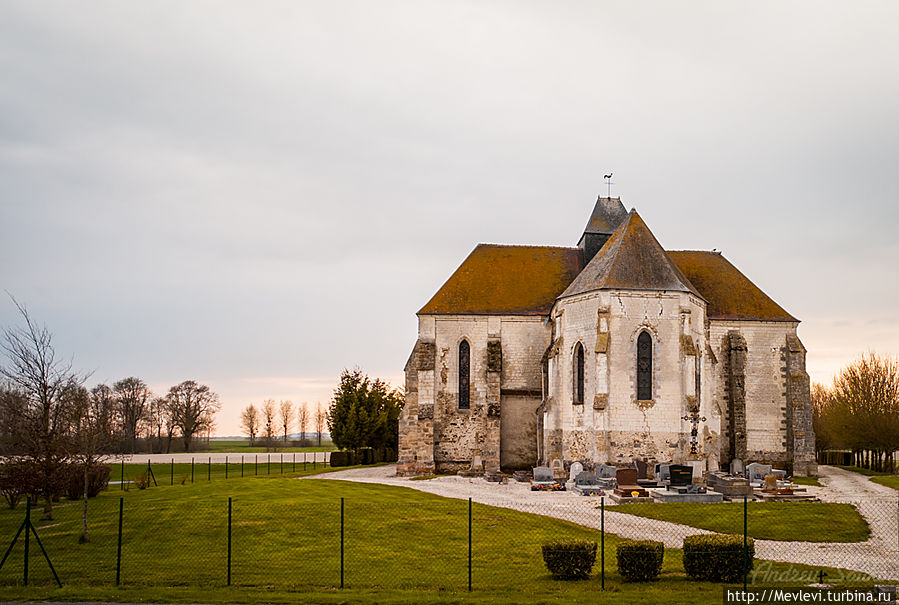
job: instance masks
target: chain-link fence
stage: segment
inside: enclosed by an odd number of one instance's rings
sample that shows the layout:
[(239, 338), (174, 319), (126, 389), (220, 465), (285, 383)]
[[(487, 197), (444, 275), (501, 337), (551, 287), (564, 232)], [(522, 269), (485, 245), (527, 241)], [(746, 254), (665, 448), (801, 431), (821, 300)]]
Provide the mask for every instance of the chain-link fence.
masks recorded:
[(465, 590), (523, 588), (539, 591), (552, 581), (542, 558), (541, 546), (553, 540), (588, 540), (599, 545), (592, 573), (602, 587), (621, 582), (615, 552), (624, 539), (657, 540), (665, 545), (662, 577), (684, 577), (684, 538), (698, 534), (736, 535), (747, 550), (742, 580), (748, 585), (830, 583), (844, 586), (899, 582), (899, 502), (896, 498), (827, 502), (634, 503), (615, 505), (604, 497), (579, 497), (540, 502), (511, 501), (500, 506), (437, 497), (383, 500), (375, 487), (355, 486), (354, 497), (340, 498), (320, 482), (299, 481), (297, 490), (314, 490), (314, 498), (265, 500), (244, 487), (229, 498), (196, 495), (171, 501), (161, 498), (151, 502), (105, 497), (90, 501), (88, 508), (88, 542), (79, 545), (74, 538), (83, 531), (83, 503), (74, 501), (58, 505), (52, 521), (39, 521), (40, 509), (4, 511), (0, 522), (6, 555), (0, 573), (0, 585), (52, 585), (57, 580), (67, 585), (234, 586), (296, 590), (322, 588)]

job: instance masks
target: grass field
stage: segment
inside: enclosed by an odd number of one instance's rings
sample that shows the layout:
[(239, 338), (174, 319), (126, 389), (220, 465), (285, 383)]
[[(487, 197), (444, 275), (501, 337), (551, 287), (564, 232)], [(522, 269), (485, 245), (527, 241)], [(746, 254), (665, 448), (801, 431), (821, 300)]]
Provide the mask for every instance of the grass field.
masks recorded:
[(871, 477), (871, 481), (894, 489), (899, 490), (899, 474), (893, 474), (866, 469), (854, 466), (840, 466), (840, 468), (861, 474)]
[[(108, 490), (89, 503), (91, 543), (79, 545), (80, 503), (64, 500), (57, 505), (53, 521), (34, 521), (66, 587), (53, 589), (52, 578), (32, 540), (30, 562), (32, 588), (21, 586), (23, 546), (21, 539), (0, 574), (3, 599), (21, 599), (183, 602), (446, 603), (562, 603), (599, 600), (599, 577), (583, 582), (557, 582), (548, 575), (541, 560), (540, 544), (554, 538), (583, 538), (601, 541), (599, 532), (556, 519), (474, 504), (472, 526), (472, 595), (468, 595), (468, 503), (396, 487), (323, 480), (296, 481), (287, 475), (248, 477), (126, 491)], [(623, 583), (615, 571), (615, 536), (605, 535), (606, 587), (601, 602), (718, 603), (722, 597), (721, 585), (688, 582), (683, 575), (680, 550), (667, 549), (661, 580), (648, 585)], [(25, 514), (23, 508), (0, 511), (0, 538), (10, 540)], [(122, 585), (115, 587), (117, 528), (120, 496), (123, 502)], [(232, 587), (226, 587), (228, 551), (228, 501), (231, 496)], [(344, 591), (340, 589), (341, 514), (344, 520)], [(811, 575), (818, 570), (775, 563), (771, 570), (795, 569)]]
[[(787, 541), (830, 542), (858, 542), (867, 540), (870, 535), (870, 530), (866, 522), (851, 504), (809, 502), (749, 502), (747, 510), (748, 532), (750, 536), (759, 539)], [(614, 511), (683, 524), (722, 533), (743, 535), (743, 502), (732, 502), (716, 504), (692, 503), (632, 503), (615, 507)]]
[[(289, 445), (284, 445), (280, 441), (276, 443), (276, 448), (270, 449), (258, 444), (250, 446), (248, 440), (216, 440), (214, 439), (202, 444), (205, 449), (198, 454), (201, 455), (206, 452), (219, 453), (264, 453), (287, 452), (311, 452), (334, 451), (336, 448), (331, 441), (327, 439), (323, 439), (321, 446), (314, 445), (302, 447), (292, 445), (293, 441), (288, 441)], [(310, 443), (315, 442), (313, 439)]]
[(822, 485), (819, 481), (817, 477), (793, 477), (792, 480), (794, 484), (805, 486), (814, 486), (821, 487)]
[[(316, 463), (312, 453), (298, 453), (237, 455), (227, 463), (209, 463), (206, 455), (198, 454), (194, 463), (173, 463), (166, 462), (150, 464), (150, 467), (158, 485), (189, 484), (221, 479), (231, 479), (288, 474), (306, 475), (308, 471), (319, 471), (323, 468), (331, 470), (320, 454)], [(125, 481), (133, 483), (139, 475), (147, 472), (147, 464), (111, 462), (110, 482), (118, 483), (122, 480), (123, 472)], [(110, 490), (119, 490), (121, 486), (111, 485)]]

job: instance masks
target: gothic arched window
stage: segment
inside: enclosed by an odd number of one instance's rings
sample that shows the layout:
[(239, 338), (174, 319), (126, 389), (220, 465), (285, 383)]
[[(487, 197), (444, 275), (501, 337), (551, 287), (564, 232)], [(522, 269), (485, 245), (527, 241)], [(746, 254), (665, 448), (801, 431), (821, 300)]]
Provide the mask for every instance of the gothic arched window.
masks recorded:
[(459, 361), (458, 366), (459, 370), (458, 383), (458, 389), (459, 393), (458, 406), (461, 409), (470, 409), (470, 346), (467, 340), (462, 340), (459, 345)]
[(584, 350), (581, 343), (576, 344), (573, 360), (573, 404), (584, 404)]
[(642, 331), (637, 340), (637, 400), (652, 400), (652, 338), (648, 332)]

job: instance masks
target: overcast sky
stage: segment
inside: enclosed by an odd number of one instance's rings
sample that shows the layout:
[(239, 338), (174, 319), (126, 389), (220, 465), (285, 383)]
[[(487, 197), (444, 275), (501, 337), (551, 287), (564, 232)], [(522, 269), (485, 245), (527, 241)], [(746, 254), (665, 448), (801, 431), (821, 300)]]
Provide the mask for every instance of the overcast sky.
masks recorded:
[[(829, 382), (834, 372), (865, 350), (899, 354), (899, 167), (899, 5), (895, 2), (339, 2), (28, 2), (0, 3), (0, 284), (54, 332), (57, 349), (92, 374), (91, 384), (137, 375), (161, 394), (185, 378), (206, 382), (223, 397), (218, 434), (238, 434), (238, 410), (267, 398), (326, 403), (342, 368), (356, 366), (401, 386), (403, 365), (416, 337), (416, 313), (478, 242), (575, 245), (607, 172), (614, 171), (613, 195), (637, 210), (667, 249), (717, 249), (797, 318), (813, 380)], [(0, 302), (0, 326), (19, 322), (6, 295)]]

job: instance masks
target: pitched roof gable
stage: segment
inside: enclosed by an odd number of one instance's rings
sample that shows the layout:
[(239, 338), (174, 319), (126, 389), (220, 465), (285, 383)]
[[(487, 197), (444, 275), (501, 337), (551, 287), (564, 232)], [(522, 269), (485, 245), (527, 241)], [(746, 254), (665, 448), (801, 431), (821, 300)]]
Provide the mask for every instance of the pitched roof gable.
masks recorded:
[(578, 248), (539, 246), (518, 246), (487, 244), (479, 244), (470, 254), (418, 314), (537, 315), (548, 315), (556, 299), (583, 268), (582, 251)]
[(601, 249), (559, 297), (566, 297), (602, 289), (669, 291), (683, 291), (702, 296), (669, 257), (636, 211), (632, 210)]
[(787, 312), (743, 274), (720, 253), (709, 251), (669, 251), (668, 255), (680, 269), (699, 290), (707, 301), (707, 316), (711, 319), (778, 321), (799, 321)]

